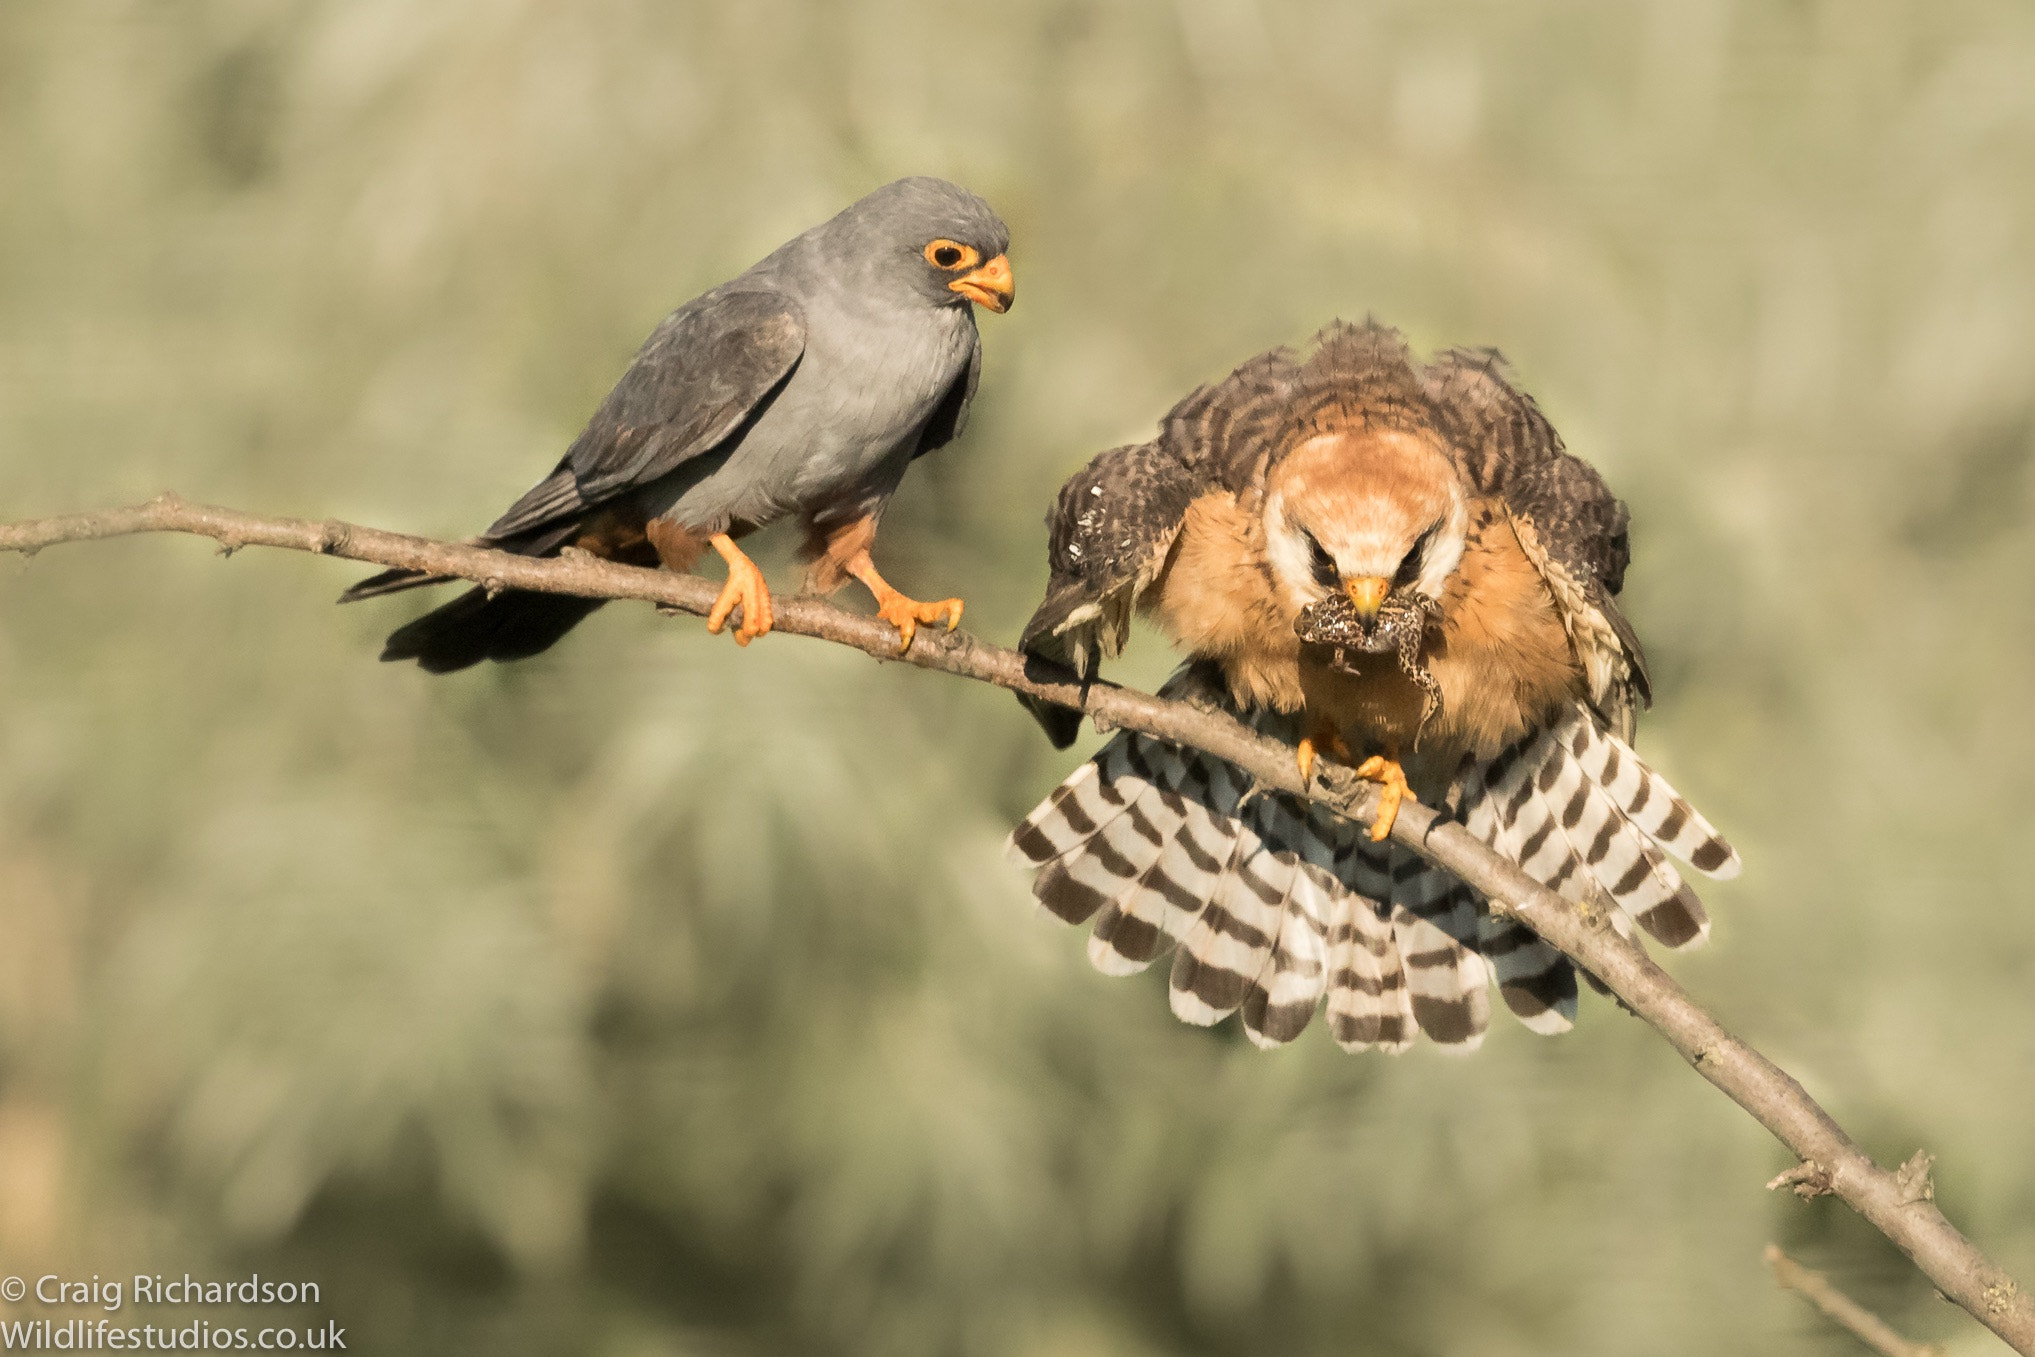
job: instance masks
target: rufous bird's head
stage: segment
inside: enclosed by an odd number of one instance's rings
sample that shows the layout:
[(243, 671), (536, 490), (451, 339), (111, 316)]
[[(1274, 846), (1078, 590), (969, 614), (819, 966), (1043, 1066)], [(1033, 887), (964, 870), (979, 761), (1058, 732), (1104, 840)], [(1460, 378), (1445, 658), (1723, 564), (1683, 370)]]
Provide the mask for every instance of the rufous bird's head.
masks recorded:
[(1269, 474), (1264, 510), (1268, 560), (1282, 599), (1297, 613), (1334, 592), (1345, 593), (1368, 624), (1390, 596), (1412, 594), (1436, 603), (1462, 556), (1468, 515), (1462, 483), (1451, 460), (1427, 438), (1393, 429), (1321, 434), (1286, 453)]

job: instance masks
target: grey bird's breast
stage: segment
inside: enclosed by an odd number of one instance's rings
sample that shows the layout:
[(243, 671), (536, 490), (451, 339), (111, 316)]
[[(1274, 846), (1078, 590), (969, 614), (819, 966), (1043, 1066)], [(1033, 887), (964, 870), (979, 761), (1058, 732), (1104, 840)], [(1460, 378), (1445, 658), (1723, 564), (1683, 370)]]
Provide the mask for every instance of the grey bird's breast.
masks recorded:
[(671, 518), (696, 534), (723, 531), (731, 522), (763, 526), (795, 512), (818, 514), (837, 501), (867, 498), (873, 485), (884, 495), (901, 477), (924, 427), (969, 361), (977, 339), (972, 318), (963, 307), (859, 308), (830, 297), (807, 305), (807, 341), (800, 363), (774, 401), (731, 446), (688, 463), (643, 491), (638, 501), (646, 515)]

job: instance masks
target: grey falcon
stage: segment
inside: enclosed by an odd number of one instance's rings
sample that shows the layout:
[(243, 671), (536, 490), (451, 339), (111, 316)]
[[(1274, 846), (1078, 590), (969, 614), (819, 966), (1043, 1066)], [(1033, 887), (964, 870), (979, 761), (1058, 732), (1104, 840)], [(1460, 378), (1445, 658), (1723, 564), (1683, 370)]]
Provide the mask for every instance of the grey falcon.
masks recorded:
[[(950, 442), (962, 429), (980, 376), (981, 348), (972, 307), (1006, 311), (1014, 295), (1006, 226), (982, 198), (941, 179), (914, 176), (885, 185), (787, 243), (739, 276), (684, 304), (658, 325), (556, 468), (474, 540), (475, 544), (543, 558), (573, 547), (610, 560), (687, 572), (710, 546), (727, 562), (727, 582), (709, 615), (708, 630), (718, 633), (740, 605), (736, 642), (745, 645), (774, 624), (769, 589), (736, 539), (795, 513), (803, 520), (812, 588), (830, 593), (852, 577), (864, 583), (907, 649), (920, 622), (959, 623), (961, 599), (920, 602), (895, 590), (879, 575), (869, 552), (883, 511), (913, 460)], [(476, 588), (391, 633), (380, 658), (415, 661), (430, 673), (528, 657), (546, 649), (603, 603), (600, 599)], [(341, 595), (344, 603), (444, 581), (449, 577), (398, 568), (360, 582)]]

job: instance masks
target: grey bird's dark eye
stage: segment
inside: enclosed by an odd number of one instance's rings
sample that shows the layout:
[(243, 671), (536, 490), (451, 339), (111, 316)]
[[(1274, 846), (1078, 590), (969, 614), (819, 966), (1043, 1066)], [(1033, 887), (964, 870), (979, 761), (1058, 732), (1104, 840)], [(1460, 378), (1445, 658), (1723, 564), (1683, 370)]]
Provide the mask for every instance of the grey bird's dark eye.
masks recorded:
[(1339, 573), (1332, 558), (1312, 534), (1303, 529), (1302, 534), (1310, 550), (1311, 558), (1310, 565), (1315, 582), (1325, 587), (1333, 588), (1339, 581)]
[(946, 268), (951, 268), (957, 266), (962, 256), (960, 249), (950, 246), (944, 246), (935, 249), (933, 259), (936, 265)]

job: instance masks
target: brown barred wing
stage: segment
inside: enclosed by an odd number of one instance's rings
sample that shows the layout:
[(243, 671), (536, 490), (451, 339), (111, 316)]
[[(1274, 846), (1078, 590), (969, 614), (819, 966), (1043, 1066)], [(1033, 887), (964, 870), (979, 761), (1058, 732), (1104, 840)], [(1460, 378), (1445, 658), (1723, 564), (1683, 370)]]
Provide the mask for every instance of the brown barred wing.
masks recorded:
[(1630, 557), (1628, 511), (1589, 464), (1564, 451), (1561, 439), (1531, 396), (1512, 385), (1501, 358), (1492, 350), (1455, 350), (1438, 355), (1423, 374), (1437, 422), (1456, 451), (1465, 476), (1478, 493), (1505, 501), (1524, 550), (1546, 580), (1580, 659), (1588, 672), (1592, 699), (1612, 727), (1629, 740), (1636, 710), (1650, 702), (1650, 685), (1642, 647), (1616, 602)]
[[(1047, 519), (1050, 575), (1045, 595), (1020, 637), (1021, 651), (1070, 668), (1085, 678), (1092, 677), (1101, 658), (1120, 654), (1137, 601), (1160, 573), (1192, 500), (1211, 488), (1206, 479), (1156, 442), (1115, 448), (1099, 455), (1063, 486)], [(1070, 744), (1079, 728), (1079, 713), (1019, 696), (1059, 748)]]
[[(1019, 647), (1026, 655), (1075, 670), (1084, 680), (1094, 675), (1101, 659), (1120, 654), (1138, 601), (1161, 573), (1191, 503), (1213, 492), (1245, 493), (1262, 477), (1262, 455), (1292, 418), (1290, 399), (1300, 365), (1294, 354), (1280, 348), (1253, 358), (1220, 381), (1199, 388), (1167, 412), (1153, 441), (1103, 451), (1064, 484), (1047, 516), (1049, 579), (1044, 597), (1023, 631)], [(1019, 696), (1057, 746), (1067, 747), (1079, 731), (1079, 716), (1072, 711)]]

